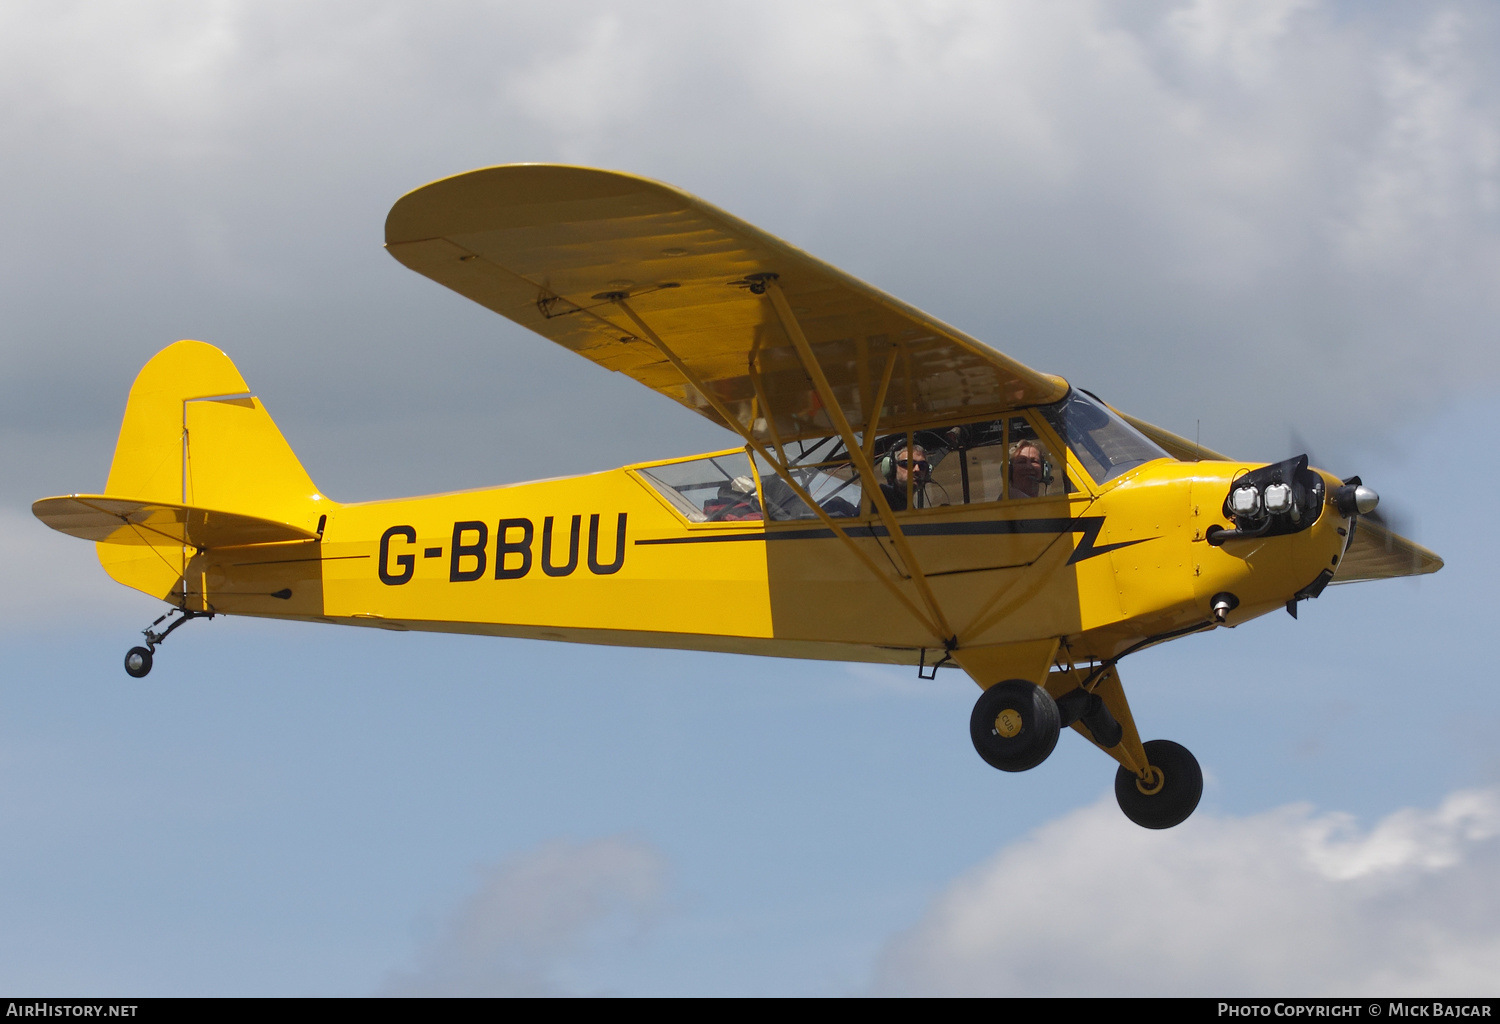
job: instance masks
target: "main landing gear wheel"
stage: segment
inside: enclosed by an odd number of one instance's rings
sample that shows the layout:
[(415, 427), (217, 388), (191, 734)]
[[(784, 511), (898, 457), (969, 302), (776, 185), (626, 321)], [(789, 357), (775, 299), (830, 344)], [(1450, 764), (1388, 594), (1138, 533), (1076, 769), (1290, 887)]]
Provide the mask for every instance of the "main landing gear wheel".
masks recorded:
[(148, 648), (136, 646), (130, 649), (124, 660), (124, 666), (127, 674), (135, 678), (143, 678), (151, 671), (153, 660), (152, 652)]
[(1004, 771), (1021, 772), (1034, 767), (1046, 759), (1055, 747), (1060, 731), (1060, 714), (1054, 699), (1041, 687), (1023, 680), (1009, 680), (992, 685), (979, 696), (971, 716), (971, 737), (977, 752), (991, 766)]
[(1200, 800), (1203, 787), (1202, 772), (1196, 759), (1187, 748), (1168, 740), (1153, 740), (1145, 743), (1144, 747), (1150, 767), (1147, 779), (1141, 779), (1123, 766), (1118, 769), (1115, 784), (1115, 794), (1121, 810), (1131, 821), (1145, 828), (1164, 829), (1178, 825), (1190, 816)]

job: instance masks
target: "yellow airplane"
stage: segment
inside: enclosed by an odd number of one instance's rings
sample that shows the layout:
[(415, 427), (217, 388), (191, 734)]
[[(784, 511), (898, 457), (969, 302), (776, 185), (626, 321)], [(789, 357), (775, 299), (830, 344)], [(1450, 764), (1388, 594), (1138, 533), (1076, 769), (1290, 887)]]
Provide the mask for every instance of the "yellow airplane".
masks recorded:
[(1203, 777), (1191, 752), (1167, 740), (1141, 741), (1116, 670), (1121, 658), (1159, 642), (1244, 621), (1319, 596), (1327, 584), (1435, 572), (1443, 562), (1372, 517), (1378, 496), (1360, 482), (1308, 467), (1307, 456), (1268, 465), (1232, 459), (1122, 413), (1058, 377), (1041, 373), (678, 189), (627, 174), (553, 165), (509, 165), (444, 178), (401, 197), (386, 219), (387, 248), (399, 262), (610, 370), (626, 374), (739, 435), (739, 446), (697, 457), (644, 463), (590, 475), (392, 501), (342, 504), (323, 497), (227, 355), (200, 341), (179, 341), (155, 355), (134, 380), (104, 493), (39, 499), (32, 510), (49, 527), (93, 542), (113, 579), (172, 604), (125, 659), (130, 676), (147, 675), (157, 646), (184, 621), (223, 614), (563, 641), (909, 665), (929, 679), (940, 665), (961, 667), (982, 689), (970, 720), (971, 739), (985, 762), (1012, 772), (1044, 761), (1067, 725), (1119, 762), (1115, 791), (1124, 814), (1146, 828), (1168, 828), (1188, 818), (1200, 799)]

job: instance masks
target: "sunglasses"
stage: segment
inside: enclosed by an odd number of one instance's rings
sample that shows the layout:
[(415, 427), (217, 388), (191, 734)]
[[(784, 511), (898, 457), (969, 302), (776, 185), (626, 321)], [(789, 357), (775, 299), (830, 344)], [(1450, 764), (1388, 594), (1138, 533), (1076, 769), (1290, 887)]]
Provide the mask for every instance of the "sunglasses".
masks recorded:
[(902, 468), (916, 468), (917, 470), (925, 472), (929, 467), (929, 462), (925, 460), (912, 460), (902, 459), (896, 461), (896, 465)]

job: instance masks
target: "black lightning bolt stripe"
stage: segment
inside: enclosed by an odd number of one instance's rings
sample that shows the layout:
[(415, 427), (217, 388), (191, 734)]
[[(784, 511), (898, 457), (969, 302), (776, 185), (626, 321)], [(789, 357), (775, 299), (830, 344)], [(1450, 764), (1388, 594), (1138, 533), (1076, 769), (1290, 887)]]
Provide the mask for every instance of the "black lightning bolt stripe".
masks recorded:
[[(955, 523), (915, 523), (903, 526), (903, 533), (910, 537), (1078, 533), (1083, 535), (1068, 564), (1072, 564), (1154, 538), (1145, 538), (1101, 545), (1096, 543), (1105, 521), (1104, 516), (1085, 516), (1076, 518), (1063, 517), (1011, 520), (974, 521)], [(681, 537), (638, 539), (634, 543), (639, 546), (754, 541), (777, 542), (834, 538), (834, 533), (825, 527), (795, 530), (742, 533), (714, 532)], [(853, 536), (888, 537), (888, 530), (881, 524), (868, 525), (851, 521), (847, 527)]]

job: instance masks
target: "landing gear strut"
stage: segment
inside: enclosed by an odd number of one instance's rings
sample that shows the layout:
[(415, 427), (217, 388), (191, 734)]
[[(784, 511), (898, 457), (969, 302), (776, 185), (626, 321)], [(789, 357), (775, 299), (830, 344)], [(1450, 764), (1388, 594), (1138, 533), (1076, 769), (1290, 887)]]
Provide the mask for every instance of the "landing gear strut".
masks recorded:
[[(213, 619), (215, 612), (195, 611), (184, 608), (177, 608), (160, 617), (142, 632), (146, 639), (146, 647), (132, 647), (127, 653), (124, 660), (125, 671), (133, 678), (143, 678), (151, 671), (155, 648), (163, 642), (178, 627), (195, 618)], [(169, 624), (166, 629), (156, 633), (155, 627), (173, 616), (178, 614), (182, 616)]]

